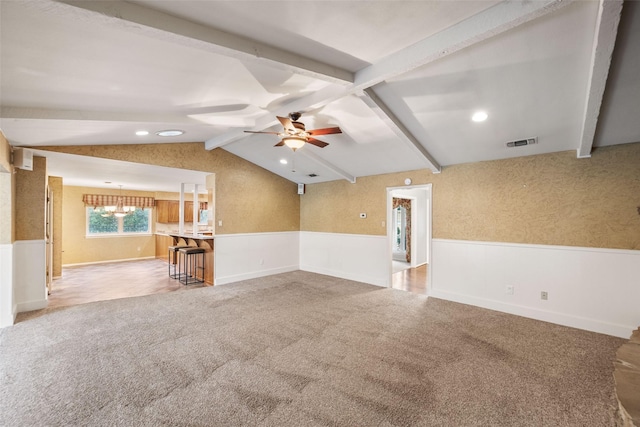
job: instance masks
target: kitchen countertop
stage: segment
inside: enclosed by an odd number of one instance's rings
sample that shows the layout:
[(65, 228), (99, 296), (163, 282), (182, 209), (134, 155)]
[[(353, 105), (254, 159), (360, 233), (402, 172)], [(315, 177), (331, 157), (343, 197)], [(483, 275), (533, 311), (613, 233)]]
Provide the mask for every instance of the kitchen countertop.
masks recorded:
[(185, 238), (194, 239), (209, 240), (213, 240), (214, 236), (210, 235), (200, 234), (185, 233), (181, 234), (177, 232), (156, 232), (155, 234), (159, 235), (163, 235), (167, 236)]

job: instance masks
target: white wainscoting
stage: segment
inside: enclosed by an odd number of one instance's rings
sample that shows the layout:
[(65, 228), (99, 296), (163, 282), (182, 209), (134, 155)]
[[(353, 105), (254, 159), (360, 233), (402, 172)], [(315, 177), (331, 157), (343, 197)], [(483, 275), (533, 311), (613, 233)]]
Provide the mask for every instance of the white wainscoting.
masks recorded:
[[(431, 280), (429, 295), (436, 297), (559, 324), (629, 339), (632, 331), (640, 325), (640, 251), (557, 246), (514, 244), (433, 239), (432, 251)], [(541, 291), (548, 291), (548, 300), (541, 300)], [(507, 286), (514, 286), (513, 296), (506, 293)]]
[(13, 325), (15, 321), (15, 317), (17, 313), (17, 307), (14, 301), (13, 270), (13, 244), (2, 244), (0, 247), (0, 327), (4, 327)]
[(380, 286), (388, 286), (391, 273), (391, 257), (386, 236), (380, 236), (349, 234), (314, 232), (300, 232), (300, 269), (306, 271), (333, 276)]
[(14, 263), (15, 299), (18, 312), (30, 311), (47, 307), (46, 272), (46, 259), (45, 240), (19, 240), (14, 242)]
[(216, 235), (214, 242), (214, 284), (219, 285), (286, 272), (294, 271), (299, 269), (299, 232), (272, 232), (268, 233), (256, 233)]

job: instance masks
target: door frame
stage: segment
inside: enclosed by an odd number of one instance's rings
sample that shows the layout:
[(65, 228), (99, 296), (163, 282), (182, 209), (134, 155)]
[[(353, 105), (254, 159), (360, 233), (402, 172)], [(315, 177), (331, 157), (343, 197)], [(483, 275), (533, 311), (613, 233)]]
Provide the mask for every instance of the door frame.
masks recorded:
[[(392, 265), (393, 241), (395, 234), (393, 231), (392, 216), (392, 204), (393, 192), (399, 190), (421, 190), (425, 192), (427, 205), (426, 210), (426, 218), (418, 218), (418, 210), (412, 208), (412, 218), (415, 210), (415, 223), (412, 223), (412, 234), (414, 233), (414, 225), (419, 221), (426, 220), (427, 229), (426, 250), (427, 254), (426, 258), (426, 262), (428, 266), (427, 271), (427, 295), (430, 295), (431, 285), (431, 279), (433, 266), (431, 262), (432, 256), (432, 199), (432, 183), (427, 184), (391, 187), (386, 188), (387, 197), (386, 198), (386, 219), (387, 228), (386, 232), (387, 240), (387, 254), (386, 258), (389, 264), (389, 274), (387, 287), (391, 287), (393, 270)], [(412, 258), (412, 267), (415, 265)], [(412, 235), (412, 246), (414, 240)]]

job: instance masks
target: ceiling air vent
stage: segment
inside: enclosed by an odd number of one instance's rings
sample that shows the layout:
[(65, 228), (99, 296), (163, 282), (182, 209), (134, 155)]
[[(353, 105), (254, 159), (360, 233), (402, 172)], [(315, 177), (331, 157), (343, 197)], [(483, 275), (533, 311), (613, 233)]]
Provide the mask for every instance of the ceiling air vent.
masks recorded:
[(535, 138), (522, 139), (524, 140), (511, 141), (506, 143), (506, 147), (518, 147), (525, 146), (538, 143), (537, 137), (533, 137)]
[(314, 173), (310, 173), (312, 174), (308, 174), (308, 177), (314, 178), (312, 177), (317, 177), (318, 175)]

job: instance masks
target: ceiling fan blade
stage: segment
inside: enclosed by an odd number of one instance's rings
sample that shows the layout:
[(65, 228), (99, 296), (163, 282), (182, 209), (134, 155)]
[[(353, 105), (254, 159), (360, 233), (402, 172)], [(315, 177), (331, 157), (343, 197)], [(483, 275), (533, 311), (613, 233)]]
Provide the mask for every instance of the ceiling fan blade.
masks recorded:
[(273, 146), (276, 147), (285, 145), (283, 140), (280, 141), (280, 142)]
[(335, 134), (342, 133), (341, 129), (338, 127), (334, 127), (330, 128), (327, 128), (317, 129), (306, 131), (310, 135), (322, 135)]
[(250, 133), (267, 134), (272, 134), (276, 135), (280, 134), (280, 132), (276, 132), (258, 131), (249, 131), (245, 130), (244, 132), (246, 133)]
[(296, 130), (291, 121), (288, 117), (283, 117), (277, 116), (277, 118), (281, 123), (285, 129), (285, 130), (295, 132)]
[(321, 141), (311, 137), (310, 136), (307, 140), (308, 143), (316, 146), (320, 148), (324, 148), (325, 146), (329, 145), (328, 143)]

